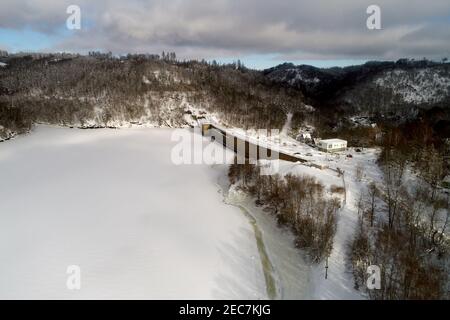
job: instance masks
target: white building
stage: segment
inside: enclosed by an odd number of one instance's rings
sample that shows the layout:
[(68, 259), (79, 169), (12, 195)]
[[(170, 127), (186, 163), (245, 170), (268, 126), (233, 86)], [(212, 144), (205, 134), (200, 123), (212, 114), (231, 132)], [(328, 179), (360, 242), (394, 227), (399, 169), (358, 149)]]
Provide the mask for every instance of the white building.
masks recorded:
[(319, 140), (318, 147), (319, 149), (326, 152), (331, 152), (342, 151), (347, 149), (347, 142), (346, 140), (338, 139), (325, 139), (320, 141)]

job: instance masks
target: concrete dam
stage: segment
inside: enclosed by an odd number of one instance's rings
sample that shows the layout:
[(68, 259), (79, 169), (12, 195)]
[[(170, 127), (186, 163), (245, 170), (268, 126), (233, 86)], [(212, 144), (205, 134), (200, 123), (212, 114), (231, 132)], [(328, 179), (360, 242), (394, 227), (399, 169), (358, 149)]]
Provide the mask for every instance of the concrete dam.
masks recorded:
[(229, 132), (225, 128), (213, 123), (200, 123), (202, 136), (209, 136), (218, 143), (222, 144), (225, 147), (234, 151), (238, 156), (246, 159), (261, 160), (283, 160), (293, 162), (299, 162), (304, 163), (309, 161), (298, 156), (292, 155), (261, 143), (253, 142), (248, 139), (237, 136)]

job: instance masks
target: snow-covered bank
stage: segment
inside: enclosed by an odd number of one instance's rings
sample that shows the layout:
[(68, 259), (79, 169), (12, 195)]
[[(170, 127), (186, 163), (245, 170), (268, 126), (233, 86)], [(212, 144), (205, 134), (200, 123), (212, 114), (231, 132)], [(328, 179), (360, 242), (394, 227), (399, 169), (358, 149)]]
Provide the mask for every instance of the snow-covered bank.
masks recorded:
[(227, 197), (227, 202), (244, 208), (253, 218), (256, 222), (262, 234), (266, 251), (272, 265), (273, 277), (276, 283), (276, 299), (311, 299), (311, 285), (310, 281), (311, 275), (311, 269), (309, 265), (302, 256), (302, 252), (295, 247), (294, 240), (294, 235), (287, 228), (283, 228), (278, 225), (275, 218), (270, 214), (255, 206), (254, 200), (232, 186), (229, 191)]
[[(311, 299), (366, 299), (365, 294), (355, 289), (352, 267), (349, 262), (348, 247), (353, 238), (358, 219), (358, 201), (361, 195), (367, 191), (367, 186), (371, 182), (382, 184), (382, 173), (376, 162), (379, 150), (373, 149), (367, 149), (362, 152), (357, 152), (352, 148), (345, 152), (330, 155), (315, 151), (314, 158), (319, 163), (326, 163), (330, 169), (321, 170), (316, 168), (282, 162), (280, 170), (282, 174), (291, 173), (299, 175), (305, 174), (313, 176), (321, 182), (328, 188), (333, 185), (342, 186), (345, 180), (346, 194), (346, 200), (343, 207), (338, 214), (337, 230), (333, 242), (333, 248), (328, 259), (327, 279), (325, 278), (326, 268), (326, 260), (312, 267), (311, 283)], [(335, 172), (338, 168), (344, 172), (344, 180)], [(352, 157), (345, 157), (348, 153)], [(359, 177), (358, 171), (362, 171)]]
[[(227, 171), (225, 166), (212, 168), (205, 165), (173, 165), (170, 156), (173, 144), (170, 140), (172, 130), (164, 129), (81, 130), (38, 126), (31, 134), (0, 145), (0, 253), (2, 260), (0, 267), (0, 298), (61, 298), (65, 299), (94, 298), (235, 298), (254, 299), (267, 298), (264, 277), (252, 227), (239, 209), (225, 204), (216, 184), (219, 177)], [(70, 291), (66, 287), (67, 276), (66, 271), (68, 265), (81, 266), (81, 290)]]
[[(337, 228), (333, 240), (331, 252), (328, 258), (317, 264), (311, 262), (309, 271), (304, 261), (296, 264), (302, 271), (295, 274), (306, 274), (294, 283), (296, 287), (294, 292), (299, 296), (315, 299), (362, 299), (366, 296), (360, 291), (356, 290), (352, 267), (349, 260), (349, 245), (353, 239), (358, 220), (358, 201), (361, 195), (365, 193), (370, 182), (381, 183), (382, 177), (381, 172), (376, 163), (378, 151), (374, 149), (368, 149), (360, 152), (350, 149), (344, 153), (352, 156), (348, 157), (340, 154), (329, 155), (329, 169), (320, 169), (297, 163), (281, 161), (278, 173), (283, 176), (289, 174), (300, 176), (306, 175), (316, 178), (325, 188), (326, 197), (332, 198), (336, 197), (342, 201), (342, 207), (337, 213)], [(245, 195), (245, 191), (233, 190), (233, 186), (229, 197), (233, 199), (237, 194), (237, 203), (244, 203), (249, 212), (266, 219), (274, 219), (271, 213), (265, 212), (253, 204), (255, 200)], [(297, 254), (299, 250), (294, 248), (294, 238), (291, 234), (290, 240), (282, 245), (281, 255), (272, 258), (272, 262), (288, 261)], [(280, 258), (291, 246), (294, 250), (294, 254), (288, 257)], [(345, 186), (346, 192), (335, 194), (335, 188)], [(277, 242), (281, 243), (279, 234), (287, 231), (278, 228), (278, 232), (273, 233), (278, 237)], [(270, 247), (267, 236), (273, 234), (269, 232), (265, 236), (266, 247)], [(338, 167), (344, 173), (344, 177), (338, 173)], [(290, 282), (280, 285), (285, 288)], [(307, 283), (300, 283), (306, 279)], [(285, 275), (284, 271), (278, 274)], [(271, 252), (278, 252), (276, 249)]]

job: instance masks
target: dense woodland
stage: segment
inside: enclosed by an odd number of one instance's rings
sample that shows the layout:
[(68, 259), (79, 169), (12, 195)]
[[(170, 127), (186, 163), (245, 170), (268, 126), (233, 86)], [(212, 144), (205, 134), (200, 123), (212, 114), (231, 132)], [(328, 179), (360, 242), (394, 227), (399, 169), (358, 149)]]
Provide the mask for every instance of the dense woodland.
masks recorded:
[[(421, 124), (390, 130), (384, 140), (379, 162), (384, 174), (384, 184), (378, 186), (372, 183), (361, 197), (358, 206), (360, 223), (351, 247), (351, 259), (353, 264), (356, 286), (365, 291), (366, 270), (369, 265), (381, 265), (381, 290), (366, 290), (370, 297), (376, 299), (448, 299), (450, 286), (448, 274), (450, 241), (446, 232), (449, 223), (450, 205), (450, 197), (439, 188), (447, 170), (442, 151), (443, 146), (433, 137), (432, 130), (425, 122)], [(416, 178), (411, 181), (412, 173)]]

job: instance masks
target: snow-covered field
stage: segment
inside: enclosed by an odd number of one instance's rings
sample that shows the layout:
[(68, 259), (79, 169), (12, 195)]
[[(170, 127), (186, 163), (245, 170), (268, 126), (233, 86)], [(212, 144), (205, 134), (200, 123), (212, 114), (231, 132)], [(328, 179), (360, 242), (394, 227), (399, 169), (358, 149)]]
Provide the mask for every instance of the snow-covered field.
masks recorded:
[[(65, 299), (94, 298), (190, 298), (267, 298), (263, 272), (253, 230), (248, 220), (238, 208), (225, 204), (217, 184), (218, 178), (226, 173), (226, 166), (186, 165), (175, 166), (171, 161), (171, 129), (159, 129), (83, 130), (38, 126), (31, 134), (0, 144), (0, 298), (61, 298)], [(81, 269), (81, 290), (66, 289), (66, 270), (69, 265), (78, 265)]]

